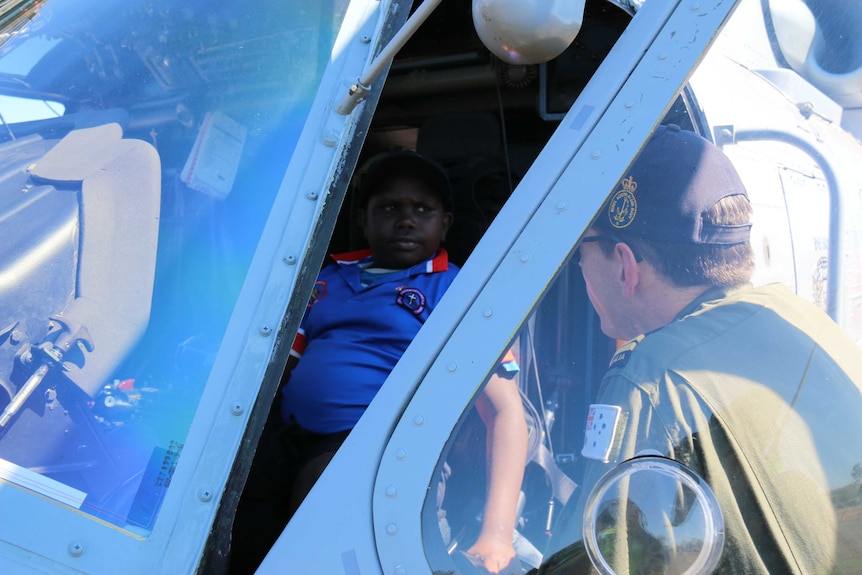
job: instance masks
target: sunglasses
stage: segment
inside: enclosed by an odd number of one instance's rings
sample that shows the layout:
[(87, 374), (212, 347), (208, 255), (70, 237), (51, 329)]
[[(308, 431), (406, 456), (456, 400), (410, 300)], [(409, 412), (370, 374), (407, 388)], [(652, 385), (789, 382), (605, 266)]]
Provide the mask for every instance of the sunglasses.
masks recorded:
[(643, 259), (627, 241), (613, 234), (599, 234), (582, 238), (581, 244), (598, 242), (603, 241), (612, 241), (615, 243), (625, 243), (631, 250), (635, 258), (636, 262), (640, 263)]

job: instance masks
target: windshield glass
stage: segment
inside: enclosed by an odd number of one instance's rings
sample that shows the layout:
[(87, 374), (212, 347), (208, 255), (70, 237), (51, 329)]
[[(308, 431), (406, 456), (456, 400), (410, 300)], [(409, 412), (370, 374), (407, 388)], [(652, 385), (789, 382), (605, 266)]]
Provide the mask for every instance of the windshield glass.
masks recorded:
[(166, 0), (47, 0), (19, 3), (4, 12), (0, 67), (0, 165), (0, 214), (5, 238), (0, 251), (0, 470), (2, 480), (138, 534), (147, 534), (154, 524), (251, 261), (333, 47), (348, 1), (174, 2)]
[[(492, 565), (510, 546), (515, 561), (500, 573), (539, 568), (538, 573), (769, 573), (805, 570), (835, 573), (854, 572), (861, 561), (862, 462), (856, 447), (862, 439), (862, 239), (859, 162), (862, 158), (858, 50), (853, 49), (862, 13), (857, 2), (749, 0), (741, 4), (664, 116), (641, 121), (664, 124), (615, 186), (588, 229), (571, 238), (573, 248), (499, 357), (512, 350), (521, 367), (513, 384), (518, 387), (527, 428), (526, 465), (503, 473), (522, 480), (513, 533), (508, 529), (496, 548), (484, 543), (491, 483), (501, 472), (492, 468), (493, 430), (482, 423), (482, 404), (494, 383), (495, 366), (453, 431), (434, 471), (423, 510), (423, 538), (428, 562), (436, 573)], [(692, 171), (683, 150), (664, 142), (670, 132), (703, 143), (703, 154)], [(701, 223), (677, 237), (676, 209)], [(586, 193), (592, 173), (580, 175), (568, 192), (570, 199)], [(685, 250), (688, 243), (723, 246), (710, 255)], [(487, 293), (482, 305), (507, 307)], [(560, 200), (546, 211), (562, 213), (567, 204)], [(722, 169), (697, 178), (713, 163)], [(519, 245), (549, 238), (536, 234)], [(672, 196), (679, 188), (697, 196)]]

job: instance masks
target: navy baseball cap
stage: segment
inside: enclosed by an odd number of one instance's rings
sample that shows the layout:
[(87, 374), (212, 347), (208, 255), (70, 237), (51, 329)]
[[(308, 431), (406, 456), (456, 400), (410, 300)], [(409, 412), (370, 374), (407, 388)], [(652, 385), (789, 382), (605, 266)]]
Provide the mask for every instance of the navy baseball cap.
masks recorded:
[(369, 198), (382, 189), (386, 181), (394, 177), (406, 175), (416, 177), (427, 183), (438, 193), (445, 211), (449, 212), (453, 211), (453, 197), (452, 186), (445, 170), (435, 161), (427, 157), (412, 151), (405, 150), (388, 153), (373, 161), (361, 179), (360, 206), (364, 208), (368, 203)]
[(721, 149), (699, 135), (674, 125), (658, 127), (613, 193), (600, 214), (595, 226), (604, 230), (610, 230), (616, 235), (670, 243), (688, 243), (725, 246), (741, 244), (749, 241), (751, 224), (733, 225), (714, 225), (705, 220), (705, 213), (720, 200), (729, 196), (748, 196), (745, 188), (736, 170)]

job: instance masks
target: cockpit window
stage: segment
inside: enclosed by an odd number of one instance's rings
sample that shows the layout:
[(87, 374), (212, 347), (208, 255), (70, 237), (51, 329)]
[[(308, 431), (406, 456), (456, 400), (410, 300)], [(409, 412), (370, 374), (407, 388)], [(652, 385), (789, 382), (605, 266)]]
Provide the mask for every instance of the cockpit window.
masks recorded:
[[(25, 38), (6, 48), (4, 56), (0, 61), (0, 73), (26, 77), (33, 67), (42, 58), (60, 43), (60, 38), (50, 38), (28, 33)], [(32, 26), (39, 26), (38, 21)], [(28, 32), (30, 28), (25, 28)]]
[[(535, 312), (523, 326), (508, 348), (516, 357), (519, 370), (510, 384), (517, 387), (520, 417), (525, 421), (525, 455), (518, 468), (507, 474), (523, 482), (513, 502), (511, 520), (515, 527), (507, 546), (517, 557), (510, 568), (533, 568), (541, 565), (542, 555), (560, 510), (576, 493), (582, 467), (581, 440), (589, 397), (595, 393), (602, 373), (589, 367), (605, 365), (613, 352), (613, 343), (598, 332), (596, 319), (585, 303), (586, 291), (575, 261), (564, 267)], [(468, 572), (470, 563), (482, 565), (488, 550), (476, 546), (488, 511), (493, 445), (493, 436), (478, 414), (483, 392), (479, 393), (473, 405), (462, 416), (435, 471), (436, 484), (431, 486), (423, 511), (423, 526), (428, 560), (434, 572)]]
[(0, 474), (1, 481), (59, 503), (142, 537), (152, 529), (183, 451), (192, 421), (215, 362), (265, 224), (277, 197), (301, 193), (282, 183), (326, 66), (337, 56), (334, 45), (348, 1), (309, 2), (272, 0), (248, 4), (208, 2), (49, 0), (30, 4), (3, 42), (0, 63), (0, 219), (5, 237), (0, 253)]
[[(759, 2), (743, 2), (679, 97), (693, 103), (691, 122), (680, 127), (677, 107), (672, 107), (617, 185), (511, 341), (521, 367), (517, 380), (530, 439), (524, 466), (509, 471), (523, 478), (510, 542), (516, 564), (492, 572), (515, 573), (536, 568), (540, 574), (593, 572), (616, 573), (786, 572), (794, 569), (851, 572), (862, 556), (858, 540), (861, 466), (855, 445), (862, 440), (862, 336), (858, 303), (860, 213), (858, 172), (848, 160), (862, 153), (855, 103), (836, 87), (855, 80), (859, 63), (845, 57), (846, 71), (832, 61), (821, 65), (844, 76), (832, 78), (830, 97), (810, 88), (825, 79), (816, 66), (836, 22), (825, 20), (821, 2), (798, 2), (793, 15), (770, 3), (779, 45), (751, 34), (745, 47), (730, 39), (745, 35)], [(423, 509), (423, 534), (428, 562), (434, 572), (459, 572), (470, 564), (487, 567), (488, 551), (475, 548), (490, 506), (487, 431), (474, 417), (481, 393), (462, 415), (440, 457)], [(676, 184), (686, 189), (725, 190), (696, 213), (698, 226), (674, 237), (673, 215), (681, 203), (667, 199)], [(647, 160), (667, 134), (682, 134), (703, 146), (703, 155), (681, 180), (673, 175), (686, 158), (663, 147), (664, 169)], [(687, 292), (684, 303), (653, 315), (663, 298), (651, 299), (648, 312), (631, 297), (657, 278), (671, 278), (674, 293)], [(790, 70), (779, 53), (800, 47), (783, 41), (808, 29), (814, 39), (806, 66)], [(710, 254), (688, 250), (686, 244), (717, 246)], [(710, 163), (726, 167), (700, 180)], [(654, 183), (662, 196), (648, 196)]]
[[(65, 106), (60, 103), (47, 100), (34, 100), (30, 99), (5, 96), (0, 96), (0, 113), (3, 123), (16, 123), (34, 120), (41, 120), (63, 116)], [(7, 125), (6, 129), (11, 130)]]

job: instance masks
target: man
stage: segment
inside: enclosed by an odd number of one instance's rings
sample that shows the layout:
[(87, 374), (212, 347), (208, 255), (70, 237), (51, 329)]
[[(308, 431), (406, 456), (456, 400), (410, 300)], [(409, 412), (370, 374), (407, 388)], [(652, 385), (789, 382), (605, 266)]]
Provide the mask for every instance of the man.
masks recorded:
[[(843, 532), (830, 496), (850, 482), (853, 465), (859, 461), (862, 367), (861, 352), (826, 315), (779, 284), (756, 287), (749, 285), (754, 265), (749, 237), (751, 209), (745, 188), (722, 150), (693, 133), (669, 126), (658, 128), (597, 217), (579, 247), (579, 263), (603, 333), (624, 342), (612, 360), (590, 411), (582, 454), (587, 468), (576, 504), (564, 510), (540, 573), (585, 573), (586, 555), (604, 572), (631, 573), (675, 572), (768, 573), (832, 572)], [(629, 475), (613, 483), (613, 472), (639, 457), (670, 464), (661, 469), (684, 466), (671, 504), (661, 508), (668, 486), (668, 473)], [(707, 517), (688, 539), (682, 538), (679, 526), (691, 520), (693, 507)]]

